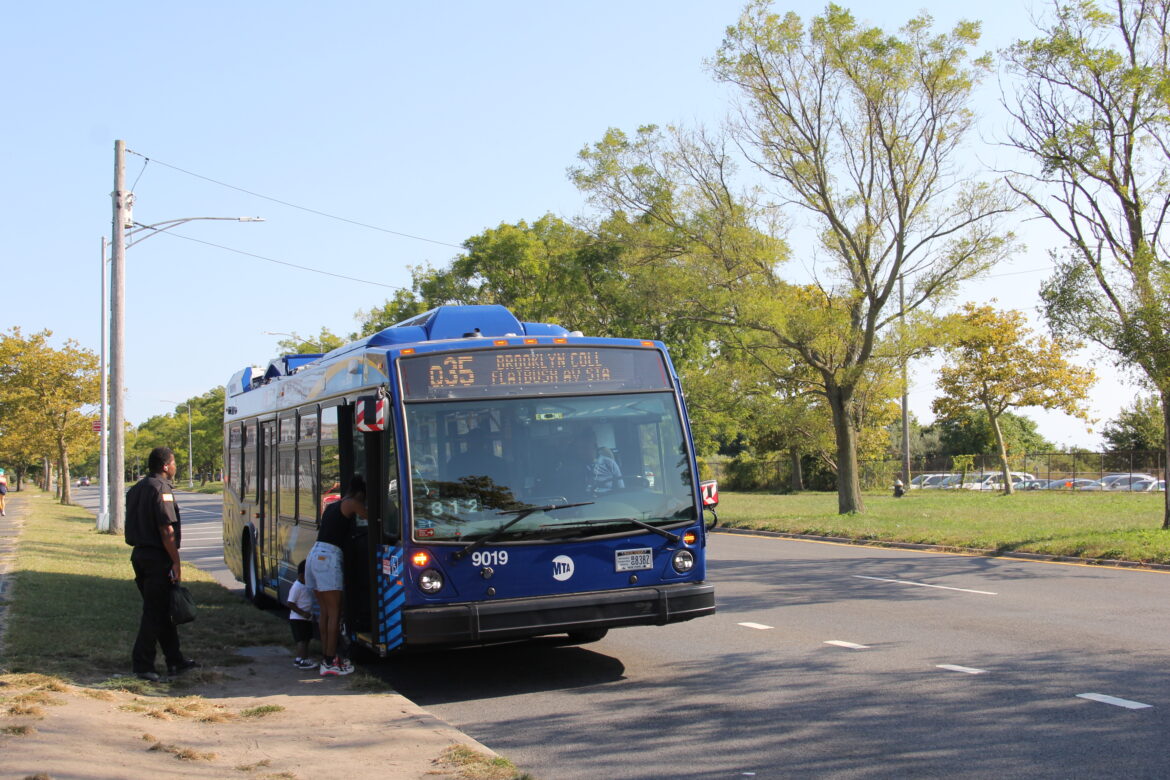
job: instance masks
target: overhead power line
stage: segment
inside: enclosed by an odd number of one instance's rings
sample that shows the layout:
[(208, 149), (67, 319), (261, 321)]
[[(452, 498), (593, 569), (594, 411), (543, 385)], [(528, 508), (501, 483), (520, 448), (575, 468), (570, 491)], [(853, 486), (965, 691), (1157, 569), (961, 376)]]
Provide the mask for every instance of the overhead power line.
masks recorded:
[(397, 236), (463, 250), (464, 246), (394, 230), (329, 213), (266, 195), (199, 174), (128, 149), (127, 152), (143, 158), (147, 163), (151, 162), (208, 182), (291, 208), (349, 224)]
[(395, 290), (409, 290), (410, 288), (373, 281), (335, 273), (276, 259), (199, 239), (172, 232), (162, 234), (174, 238), (178, 238), (249, 257), (305, 271), (369, 285), (377, 286)]

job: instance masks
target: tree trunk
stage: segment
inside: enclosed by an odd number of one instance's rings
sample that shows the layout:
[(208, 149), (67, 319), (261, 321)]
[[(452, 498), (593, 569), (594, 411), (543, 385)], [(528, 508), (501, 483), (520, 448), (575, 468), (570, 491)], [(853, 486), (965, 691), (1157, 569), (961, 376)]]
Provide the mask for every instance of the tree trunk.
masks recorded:
[(831, 410), (837, 450), (837, 484), (839, 514), (859, 513), (865, 510), (860, 488), (857, 455), (857, 433), (853, 425), (850, 409), (853, 388), (827, 383), (827, 395)]
[(790, 470), (790, 487), (793, 493), (804, 490), (801, 462), (801, 454), (799, 450), (792, 447), (789, 451), (791, 467)]
[(57, 445), (58, 447), (59, 469), (61, 489), (60, 503), (67, 505), (71, 503), (71, 491), (68, 453), (64, 437), (58, 439)]
[(1006, 448), (999, 420), (999, 416), (993, 413), (991, 409), (985, 406), (986, 411), (994, 433), (1001, 465), (1001, 471), (1004, 482), (1004, 493), (1011, 496), (1014, 492), (1011, 477)]
[[(1170, 430), (1170, 393), (1160, 391), (1160, 398), (1162, 406), (1164, 431), (1164, 460), (1163, 479), (1170, 475)], [(1170, 489), (1163, 491), (1164, 505), (1164, 514), (1161, 529), (1170, 529)]]

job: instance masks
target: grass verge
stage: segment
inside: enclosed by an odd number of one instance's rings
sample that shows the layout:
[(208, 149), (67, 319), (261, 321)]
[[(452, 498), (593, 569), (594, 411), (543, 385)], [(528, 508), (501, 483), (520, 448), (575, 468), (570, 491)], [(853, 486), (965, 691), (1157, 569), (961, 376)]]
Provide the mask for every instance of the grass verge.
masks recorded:
[(534, 780), (529, 774), (519, 772), (513, 764), (505, 758), (489, 756), (462, 745), (450, 745), (434, 762), (436, 766), (449, 771), (453, 771), (464, 780)]
[[(38, 672), (88, 684), (130, 672), (130, 653), (141, 613), (141, 598), (135, 586), (129, 560), (130, 550), (119, 536), (95, 532), (93, 517), (80, 507), (58, 505), (48, 495), (27, 494), (30, 513), (24, 524), (11, 576), (5, 645), (0, 667), (12, 673)], [(284, 622), (241, 601), (196, 567), (184, 565), (184, 584), (191, 590), (199, 609), (197, 621), (179, 629), (185, 653), (211, 667), (233, 664), (237, 647), (287, 643), (287, 628)]]
[(1170, 530), (1161, 530), (1164, 496), (1156, 494), (1024, 491), (1008, 496), (985, 491), (912, 491), (898, 500), (887, 494), (866, 494), (864, 514), (838, 515), (836, 493), (806, 493), (790, 495), (721, 492), (719, 510), (720, 526), (844, 538), (862, 541), (917, 543), (1003, 552), (1016, 552), (1170, 565)]

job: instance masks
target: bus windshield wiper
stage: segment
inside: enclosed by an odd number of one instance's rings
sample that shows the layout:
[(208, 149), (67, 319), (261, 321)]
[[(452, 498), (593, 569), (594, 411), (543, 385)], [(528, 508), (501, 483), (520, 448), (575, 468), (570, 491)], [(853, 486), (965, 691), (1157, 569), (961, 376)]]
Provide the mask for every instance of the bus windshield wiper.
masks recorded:
[(538, 511), (548, 512), (561, 509), (589, 505), (595, 502), (589, 501), (575, 503), (542, 505), (523, 507), (518, 509), (504, 510), (497, 513), (499, 515), (516, 514), (517, 516), (495, 530), (456, 552), (452, 557), (456, 560), (461, 559), (498, 538), (507, 530), (525, 518)]
[(681, 538), (680, 536), (671, 532), (638, 519), (632, 518), (616, 518), (604, 520), (590, 520), (576, 521), (546, 526), (551, 528), (556, 527), (592, 526), (616, 524), (621, 523), (631, 523), (637, 526), (644, 528), (664, 537), (672, 542), (678, 542)]

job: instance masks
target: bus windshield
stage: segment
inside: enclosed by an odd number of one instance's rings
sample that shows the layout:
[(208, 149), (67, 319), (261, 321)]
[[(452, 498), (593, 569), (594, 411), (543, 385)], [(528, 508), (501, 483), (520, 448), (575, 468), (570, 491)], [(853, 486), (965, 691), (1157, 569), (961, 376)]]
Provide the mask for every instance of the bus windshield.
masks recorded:
[(616, 533), (646, 532), (645, 525), (671, 527), (695, 520), (691, 475), (680, 415), (674, 396), (669, 391), (648, 393), (407, 403), (405, 420), (409, 449), (414, 540), (422, 542), (473, 542), (491, 534), (493, 544), (543, 539), (568, 539)]

